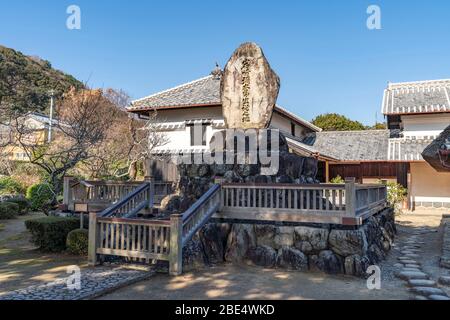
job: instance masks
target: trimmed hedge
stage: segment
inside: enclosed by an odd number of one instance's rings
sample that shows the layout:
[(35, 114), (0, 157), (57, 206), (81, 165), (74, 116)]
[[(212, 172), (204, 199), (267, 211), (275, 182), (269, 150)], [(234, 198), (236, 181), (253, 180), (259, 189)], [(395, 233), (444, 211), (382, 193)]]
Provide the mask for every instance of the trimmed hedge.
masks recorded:
[(30, 204), (28, 200), (24, 198), (14, 198), (4, 201), (7, 203), (13, 203), (18, 205), (18, 214), (20, 215), (24, 215), (28, 213), (30, 208)]
[(15, 203), (7, 202), (0, 202), (0, 220), (12, 219), (16, 217), (19, 213), (19, 205)]
[(84, 229), (77, 229), (70, 232), (67, 237), (66, 246), (68, 251), (73, 254), (78, 255), (87, 255), (88, 251), (88, 230)]
[(44, 218), (33, 219), (25, 221), (26, 228), (30, 231), (32, 237), (31, 241), (41, 249), (41, 250), (51, 252), (60, 252), (66, 250), (66, 240), (69, 233), (79, 227), (79, 219), (75, 218), (57, 217), (42, 217)]
[(26, 193), (26, 197), (30, 202), (30, 206), (31, 210), (35, 211), (39, 211), (41, 210), (45, 212), (48, 210), (54, 197), (54, 193), (52, 187), (48, 184), (42, 183), (40, 184), (35, 184), (29, 187)]

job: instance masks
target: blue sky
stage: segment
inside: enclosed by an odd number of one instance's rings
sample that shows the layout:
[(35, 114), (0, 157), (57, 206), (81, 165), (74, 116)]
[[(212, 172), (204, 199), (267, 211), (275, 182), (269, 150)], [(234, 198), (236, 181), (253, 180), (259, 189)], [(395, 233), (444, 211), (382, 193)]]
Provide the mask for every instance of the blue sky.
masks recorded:
[[(278, 103), (308, 120), (321, 113), (337, 112), (368, 124), (374, 123), (376, 112), (381, 121), (380, 108), (383, 90), (389, 82), (450, 78), (450, 42), (448, 38), (450, 27), (450, 2), (446, 0), (416, 1), (412, 0), (368, 1), (363, 0), (265, 1), (209, 1), (193, 0), (189, 1), (55, 0), (0, 0), (0, 44), (19, 50), (28, 55), (37, 55), (52, 62), (53, 66), (71, 74), (94, 87), (110, 87), (123, 89), (136, 99), (170, 87), (205, 76), (212, 70), (216, 61), (222, 66), (241, 42), (253, 41), (261, 45), (274, 70), (280, 75), (282, 86)], [(81, 30), (67, 30), (66, 25), (66, 8), (72, 4), (79, 5), (82, 15)], [(370, 30), (366, 28), (367, 7), (373, 3), (381, 7), (382, 30)]]

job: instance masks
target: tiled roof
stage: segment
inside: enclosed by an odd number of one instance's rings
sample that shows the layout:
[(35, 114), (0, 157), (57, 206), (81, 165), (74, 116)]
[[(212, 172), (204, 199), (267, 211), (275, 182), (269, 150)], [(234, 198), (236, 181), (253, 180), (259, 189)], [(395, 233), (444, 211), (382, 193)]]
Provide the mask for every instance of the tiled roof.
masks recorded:
[(405, 114), (430, 113), (450, 112), (450, 79), (446, 80), (439, 80), (401, 83), (390, 83), (384, 93), (382, 109), (382, 113), (386, 115)]
[(146, 110), (155, 108), (170, 107), (177, 107), (197, 105), (220, 105), (220, 78), (211, 75), (158, 93), (157, 93), (141, 99), (133, 101), (132, 105), (127, 109), (131, 111)]
[(390, 130), (369, 130), (367, 131), (343, 131), (321, 132), (310, 135), (302, 141), (313, 147), (321, 153), (342, 161), (387, 161), (388, 157), (387, 156), (390, 134)]
[(309, 145), (321, 154), (343, 161), (424, 161), (421, 154), (426, 147), (433, 141), (434, 137), (415, 137), (391, 138), (399, 134), (392, 130), (369, 130), (365, 131), (344, 131), (322, 132), (311, 134), (303, 140), (303, 143)]
[(428, 145), (429, 145), (433, 142), (433, 138), (430, 137), (424, 138), (407, 137), (405, 138), (389, 139), (388, 160), (393, 161), (423, 161), (422, 153)]
[[(221, 105), (220, 92), (220, 78), (216, 75), (212, 75), (154, 94), (144, 98), (133, 101), (131, 105), (127, 109), (128, 111), (133, 112), (157, 109), (178, 108), (186, 107), (217, 106)], [(314, 131), (321, 131), (321, 129), (311, 123), (292, 113), (282, 107), (277, 105), (274, 110), (282, 114), (283, 114), (294, 121), (307, 127)]]

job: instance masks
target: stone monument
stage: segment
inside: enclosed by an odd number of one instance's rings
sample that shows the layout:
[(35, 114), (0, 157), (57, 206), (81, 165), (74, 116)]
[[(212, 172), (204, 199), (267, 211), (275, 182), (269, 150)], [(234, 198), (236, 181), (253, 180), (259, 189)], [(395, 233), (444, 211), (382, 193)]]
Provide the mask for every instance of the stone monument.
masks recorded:
[(260, 47), (254, 43), (244, 43), (233, 53), (224, 70), (221, 83), (221, 100), (226, 127), (230, 129), (263, 129), (269, 126), (280, 88), (280, 80), (276, 73), (272, 70)]
[(426, 161), (436, 170), (440, 172), (450, 172), (450, 125), (441, 133), (439, 137), (435, 140), (423, 151), (422, 155), (425, 161)]

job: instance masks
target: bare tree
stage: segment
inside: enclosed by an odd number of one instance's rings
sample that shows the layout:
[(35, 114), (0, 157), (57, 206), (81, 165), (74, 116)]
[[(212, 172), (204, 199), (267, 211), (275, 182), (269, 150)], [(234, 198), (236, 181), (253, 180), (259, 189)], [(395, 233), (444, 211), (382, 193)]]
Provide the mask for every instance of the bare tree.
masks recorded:
[(127, 177), (131, 180), (136, 180), (139, 172), (139, 168), (147, 158), (155, 158), (155, 148), (163, 146), (168, 143), (168, 139), (166, 135), (158, 131), (153, 121), (157, 116), (156, 112), (153, 113), (149, 120), (141, 120), (125, 112), (120, 112), (111, 126), (104, 143), (96, 147), (89, 161), (83, 161), (83, 165), (93, 178), (109, 177), (118, 179)]
[(53, 125), (54, 129), (53, 139), (50, 143), (43, 137), (42, 132), (27, 123), (27, 116), (16, 118), (13, 125), (15, 133), (14, 143), (24, 151), (32, 164), (36, 165), (43, 169), (48, 175), (48, 181), (54, 189), (56, 196), (62, 189), (62, 179), (66, 173), (82, 161), (88, 161), (92, 156), (92, 151), (105, 141), (110, 126), (117, 114), (118, 110), (104, 95), (103, 90), (83, 90), (79, 91), (71, 90), (59, 104), (58, 119)]

